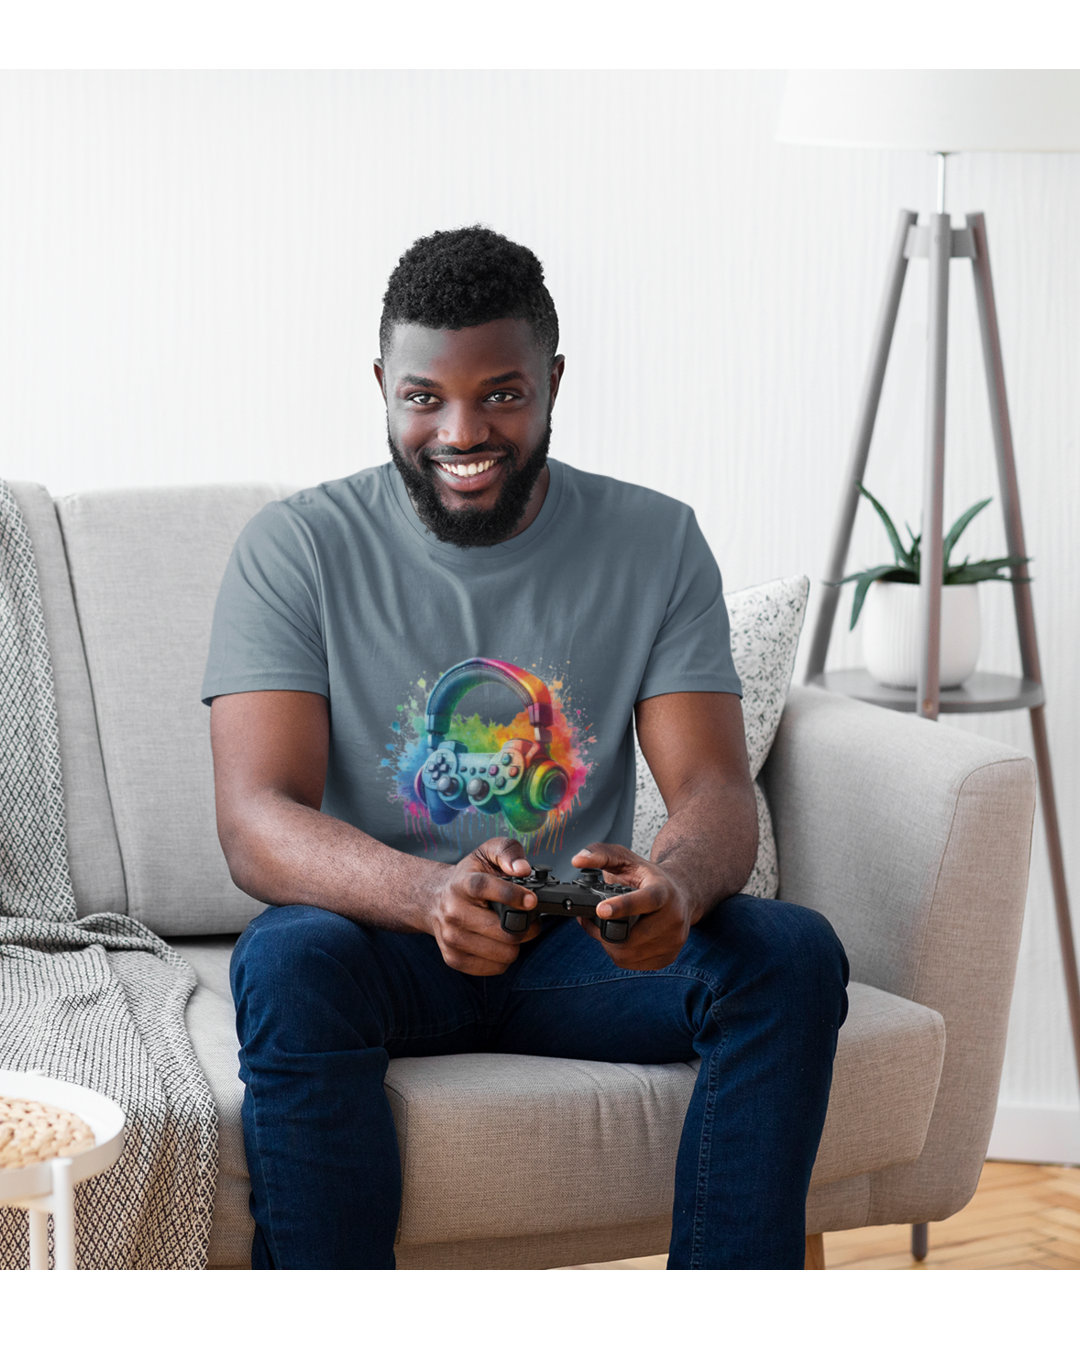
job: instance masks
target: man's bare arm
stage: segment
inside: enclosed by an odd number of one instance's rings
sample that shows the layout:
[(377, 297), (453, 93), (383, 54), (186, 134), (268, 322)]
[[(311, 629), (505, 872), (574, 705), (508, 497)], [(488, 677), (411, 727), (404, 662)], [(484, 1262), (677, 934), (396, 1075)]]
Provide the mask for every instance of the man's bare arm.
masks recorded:
[[(574, 855), (575, 866), (600, 866), (613, 879), (635, 887), (631, 894), (599, 905), (598, 917), (641, 916), (625, 944), (606, 946), (613, 963), (625, 969), (658, 970), (675, 960), (693, 925), (720, 901), (739, 890), (752, 871), (757, 849), (757, 814), (747, 758), (740, 700), (731, 693), (674, 693), (642, 701), (636, 708), (639, 741), (668, 809), (669, 819), (657, 837), (649, 861), (620, 846), (599, 842)], [(595, 925), (586, 926), (600, 940)]]
[(520, 843), (506, 839), (489, 840), (455, 866), (417, 858), (388, 847), (355, 827), (320, 811), (328, 762), (329, 720), (326, 700), (320, 695), (298, 691), (263, 691), (219, 696), (212, 703), (211, 728), (219, 838), (235, 884), (255, 898), (274, 904), (311, 904), (373, 926), (434, 935), (448, 964), (472, 974), (499, 974), (515, 958), (520, 936), (503, 933), (489, 899), (532, 909), (534, 897), (509, 883), (509, 876), (529, 874)]
[(757, 812), (747, 755), (741, 701), (737, 695), (722, 693), (676, 693), (645, 700), (636, 707), (638, 739), (670, 815), (652, 846), (651, 859), (679, 881), (691, 898), (695, 923), (721, 899), (738, 892), (753, 870), (758, 848)]

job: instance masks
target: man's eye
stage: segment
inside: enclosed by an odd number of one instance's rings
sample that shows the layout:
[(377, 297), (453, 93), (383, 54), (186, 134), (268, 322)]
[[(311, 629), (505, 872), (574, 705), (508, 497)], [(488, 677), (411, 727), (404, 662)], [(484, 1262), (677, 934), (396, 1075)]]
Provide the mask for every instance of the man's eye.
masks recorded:
[(421, 406), (428, 406), (437, 401), (436, 397), (432, 394), (423, 392), (419, 392), (407, 396), (407, 401), (412, 402)]
[(512, 391), (500, 390), (494, 392), (488, 396), (489, 401), (494, 401), (500, 403), (504, 403), (515, 399), (519, 396)]

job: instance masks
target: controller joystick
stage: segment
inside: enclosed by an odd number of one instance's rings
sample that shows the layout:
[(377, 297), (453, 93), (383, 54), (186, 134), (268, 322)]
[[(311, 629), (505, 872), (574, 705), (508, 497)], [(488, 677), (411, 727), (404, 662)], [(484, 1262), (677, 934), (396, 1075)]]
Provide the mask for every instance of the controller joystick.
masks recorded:
[(640, 916), (635, 914), (624, 918), (596, 919), (596, 908), (599, 903), (617, 896), (631, 893), (633, 887), (604, 883), (601, 869), (582, 869), (572, 882), (562, 883), (552, 875), (550, 867), (534, 867), (529, 877), (516, 883), (534, 893), (538, 902), (535, 910), (525, 911), (497, 902), (488, 902), (498, 914), (503, 931), (518, 933), (525, 932), (535, 917), (544, 914), (566, 917), (586, 917), (599, 924), (602, 939), (614, 943), (624, 942)]

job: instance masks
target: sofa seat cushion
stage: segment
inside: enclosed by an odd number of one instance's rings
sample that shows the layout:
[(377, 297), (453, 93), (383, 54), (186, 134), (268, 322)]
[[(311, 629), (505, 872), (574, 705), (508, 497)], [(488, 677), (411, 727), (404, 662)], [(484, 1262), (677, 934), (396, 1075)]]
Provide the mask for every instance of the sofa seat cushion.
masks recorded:
[[(696, 1063), (647, 1066), (495, 1054), (491, 1053), (393, 1060), (385, 1084), (400, 1140), (404, 1193), (398, 1240), (402, 1248), (578, 1231), (612, 1230), (670, 1217), (675, 1161), (682, 1123), (696, 1077)], [(851, 984), (849, 1017), (841, 1029), (828, 1114), (811, 1185), (816, 1186), (914, 1160), (923, 1147), (944, 1053), (944, 1023), (937, 1012), (868, 986)], [(245, 1265), (252, 1233), (240, 1111), (242, 1097), (228, 968), (233, 938), (176, 940), (173, 945), (192, 963), (201, 983), (188, 1008), (189, 1032), (218, 1106), (220, 1169), (210, 1253), (211, 1266)]]
[(696, 1063), (647, 1066), (501, 1054), (466, 1055), (392, 1060), (386, 1081), (402, 1155), (403, 1202), (397, 1242), (406, 1245), (617, 1227), (639, 1219), (670, 1215), (675, 1154), (683, 1120), (697, 1072)]
[(939, 1012), (868, 985), (852, 982), (849, 986), (849, 1015), (840, 1032), (827, 1116), (811, 1180), (811, 1188), (912, 1161), (922, 1153), (937, 1094), (945, 1050), (945, 1023)]
[[(605, 1228), (670, 1216), (676, 1156), (683, 1120), (697, 1074), (697, 1063), (648, 1066), (487, 1054), (392, 1060), (386, 1082), (401, 1145), (404, 1192), (398, 1242), (403, 1245)], [(811, 1184), (816, 1185), (914, 1160), (923, 1148), (944, 1054), (944, 1024), (936, 1012), (866, 985), (851, 986), (851, 1011), (840, 1036), (828, 1115)]]

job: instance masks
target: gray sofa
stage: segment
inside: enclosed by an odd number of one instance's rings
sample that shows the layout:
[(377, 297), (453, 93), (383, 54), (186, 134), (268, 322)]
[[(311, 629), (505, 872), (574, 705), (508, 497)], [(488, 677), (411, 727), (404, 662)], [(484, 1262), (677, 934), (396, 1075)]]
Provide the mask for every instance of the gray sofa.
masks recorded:
[[(828, 1116), (808, 1200), (807, 1232), (943, 1219), (964, 1205), (975, 1189), (993, 1120), (1026, 887), (1035, 789), (1032, 763), (1010, 747), (807, 689), (793, 689), (763, 777), (778, 840), (782, 898), (824, 912), (845, 942), (852, 963), (851, 1012), (842, 1031)], [(200, 985), (189, 1005), (187, 1026), (220, 1110), (220, 1166), (209, 1265), (244, 1268), (251, 1235), (228, 961), (236, 935), (262, 907), (233, 886), (216, 839), (207, 710), (198, 697), (213, 602), (229, 550), (244, 521), (284, 487), (251, 485), (99, 492), (52, 500), (43, 487), (12, 484), (35, 545), (57, 688), (71, 866), (80, 913), (109, 910), (130, 913), (173, 942), (197, 970)], [(404, 1198), (397, 1252), (401, 1267), (542, 1267), (618, 1259), (666, 1251), (676, 1148), (695, 1065), (642, 1066), (488, 1055), (392, 1061), (387, 1081), (403, 1158)]]

